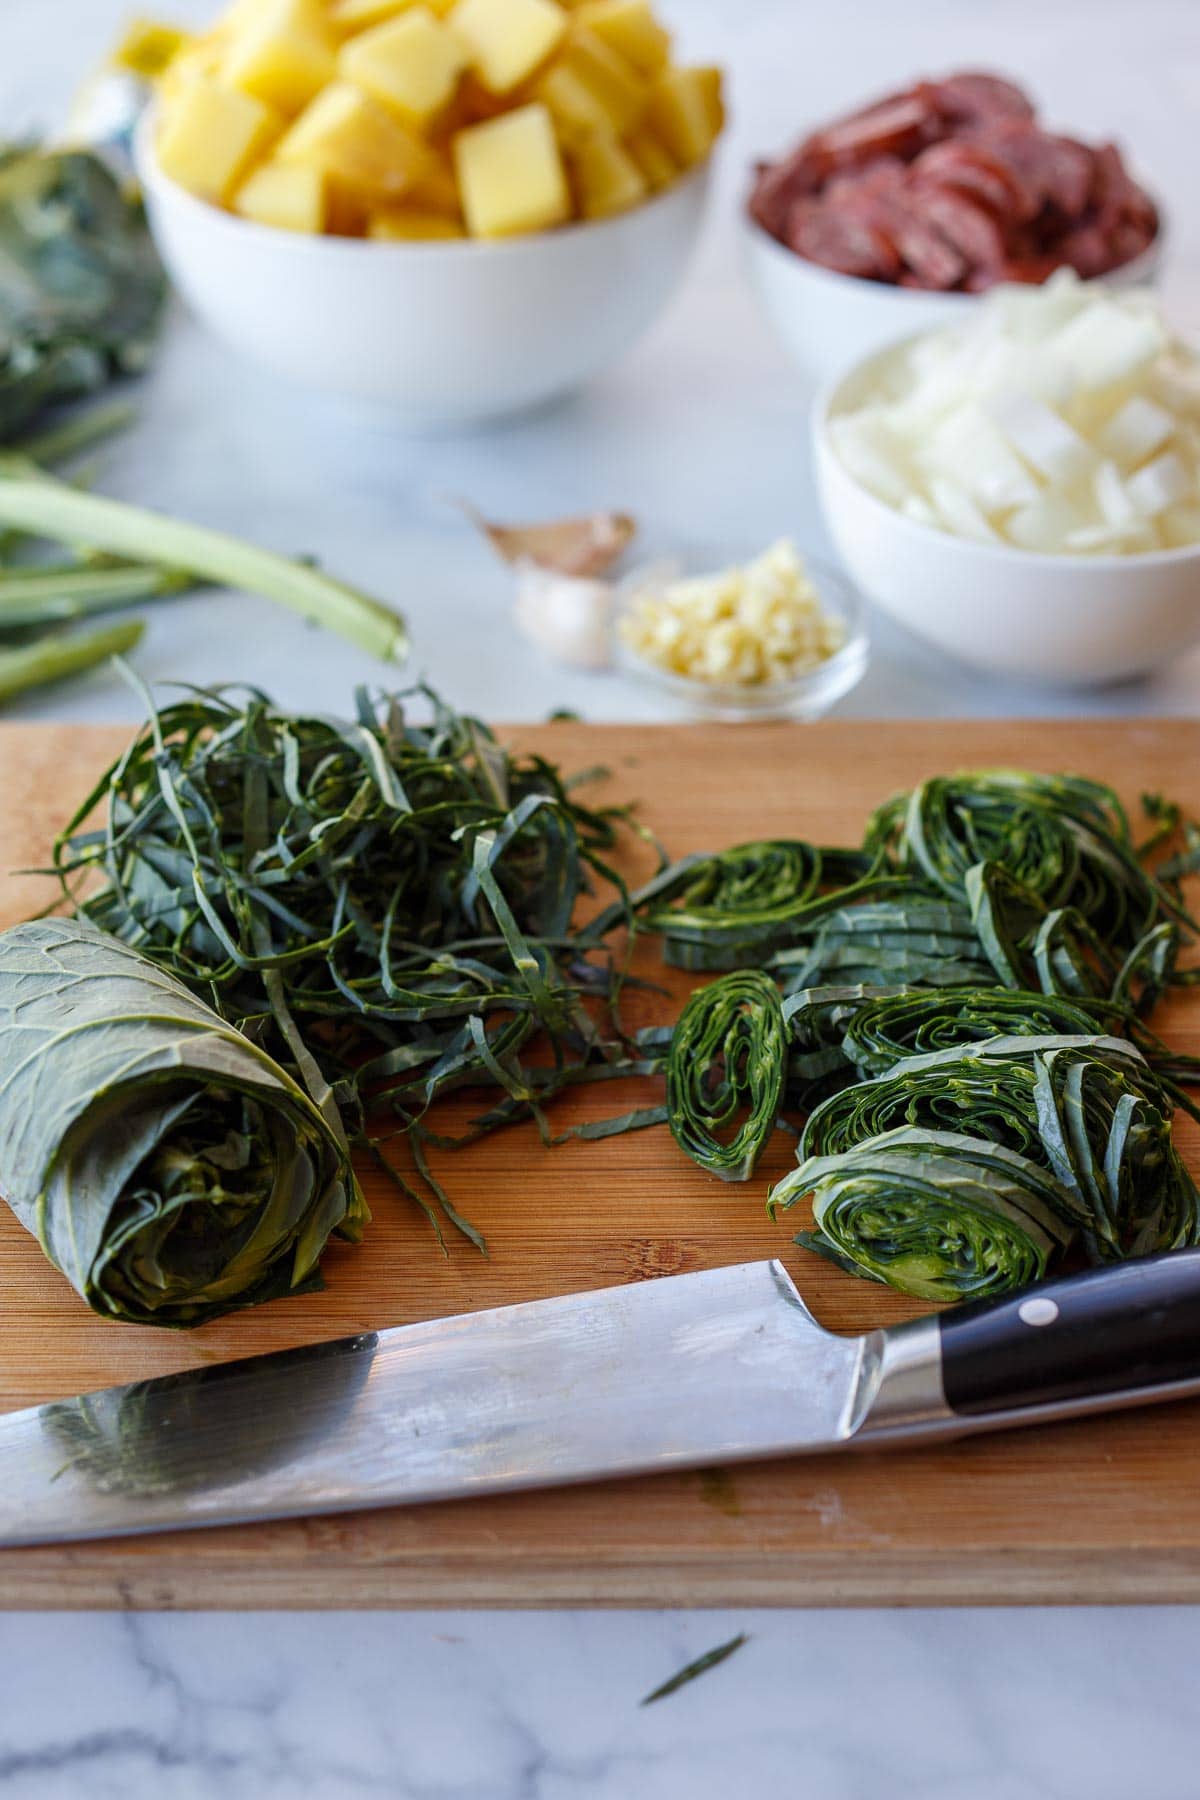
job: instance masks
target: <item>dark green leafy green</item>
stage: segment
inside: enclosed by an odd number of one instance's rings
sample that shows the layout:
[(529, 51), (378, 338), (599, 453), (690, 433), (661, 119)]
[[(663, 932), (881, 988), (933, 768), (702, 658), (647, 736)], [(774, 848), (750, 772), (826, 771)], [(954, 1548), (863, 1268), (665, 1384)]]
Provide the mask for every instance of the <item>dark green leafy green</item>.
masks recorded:
[[(531, 1115), (549, 1140), (544, 1104), (567, 1085), (638, 1067), (639, 1055), (604, 1023), (620, 981), (598, 928), (580, 932), (573, 923), (577, 902), (597, 883), (616, 893), (619, 918), (624, 890), (606, 862), (622, 813), (585, 808), (551, 762), (506, 751), (485, 727), (424, 693), (412, 696), (433, 712), (430, 724), (411, 723), (400, 697), (375, 704), (363, 693), (355, 721), (283, 713), (257, 692), (192, 692), (152, 719), (81, 804), (55, 845), (54, 861), (68, 899), (104, 933), (140, 950), (295, 1067), (314, 1099), (372, 1148), (415, 1198), (469, 1232), (430, 1170), (423, 1146), (443, 1142), (428, 1115), (437, 1099), (461, 1085), (490, 1088), (495, 1098), (472, 1128), (471, 1137)], [(396, 1165), (392, 1148), (407, 1149), (407, 1170)], [(101, 884), (79, 896), (79, 884), (100, 875)]]
[(27, 922), (0, 935), (0, 1022), (6, 1047), (0, 1091), (0, 1157), (6, 1199), (89, 1307), (112, 1319), (175, 1327), (196, 1325), (234, 1308), (318, 1286), (320, 1258), (331, 1232), (356, 1241), (368, 1215), (341, 1135), (294, 1080), (262, 1050), (150, 961), (77, 919)]
[(733, 971), (691, 995), (674, 1030), (666, 1062), (667, 1116), (676, 1143), (699, 1167), (729, 1182), (749, 1179), (774, 1128), (786, 1074), (786, 1036), (779, 990), (769, 976), (757, 970)]
[(956, 1132), (906, 1125), (860, 1141), (843, 1152), (809, 1158), (773, 1189), (769, 1204), (774, 1214), (811, 1193), (816, 1230), (799, 1234), (797, 1241), (850, 1271), (932, 1301), (988, 1298), (1030, 1284), (1043, 1276), (1053, 1255), (1070, 1241), (1073, 1229), (1063, 1221), (1072, 1197), (1044, 1167), (1003, 1146)]
[(1092, 1261), (1169, 1249), (1193, 1240), (1198, 1212), (1196, 1188), (1171, 1142), (1171, 1102), (1138, 1050), (1125, 1039), (1091, 1036), (1001, 1037), (905, 1058), (870, 1081), (845, 1088), (819, 1105), (806, 1122), (798, 1153), (801, 1159), (839, 1154), (863, 1140), (906, 1125), (945, 1130), (1003, 1145), (1056, 1175), (1065, 1198), (1062, 1213), (1067, 1223), (1081, 1226)]
[(88, 151), (13, 147), (0, 152), (0, 443), (28, 426), (45, 407), (91, 394), (117, 375), (142, 370), (152, 352), (167, 287), (138, 202), (124, 194), (107, 166)]
[(764, 962), (773, 950), (794, 942), (824, 910), (820, 897), (871, 882), (873, 859), (854, 851), (821, 849), (801, 840), (765, 840), (738, 845), (718, 854), (688, 857), (667, 867), (631, 898), (642, 926), (661, 935), (664, 960), (669, 964), (692, 970), (724, 970)]

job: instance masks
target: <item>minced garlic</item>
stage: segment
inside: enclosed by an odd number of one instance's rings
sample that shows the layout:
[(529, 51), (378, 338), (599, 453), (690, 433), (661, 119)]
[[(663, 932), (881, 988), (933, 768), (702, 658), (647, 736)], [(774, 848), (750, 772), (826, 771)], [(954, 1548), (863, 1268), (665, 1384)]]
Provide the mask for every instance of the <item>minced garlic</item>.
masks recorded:
[(713, 684), (757, 686), (788, 681), (825, 661), (843, 645), (846, 633), (842, 621), (827, 612), (792, 543), (782, 539), (749, 564), (702, 577), (680, 580), (636, 595), (618, 628), (624, 645), (647, 663), (672, 674)]

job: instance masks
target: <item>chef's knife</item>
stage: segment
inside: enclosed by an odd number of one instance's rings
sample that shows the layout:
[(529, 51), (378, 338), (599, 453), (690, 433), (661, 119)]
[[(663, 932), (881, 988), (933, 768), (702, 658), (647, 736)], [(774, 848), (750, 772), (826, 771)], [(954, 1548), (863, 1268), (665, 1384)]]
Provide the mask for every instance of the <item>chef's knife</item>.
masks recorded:
[(436, 1500), (760, 1458), (911, 1443), (1200, 1393), (1200, 1249), (1113, 1265), (858, 1337), (833, 1336), (817, 1324), (779, 1262), (745, 1264), (412, 1325), (104, 1391), (0, 1417), (0, 1544), (79, 1539)]

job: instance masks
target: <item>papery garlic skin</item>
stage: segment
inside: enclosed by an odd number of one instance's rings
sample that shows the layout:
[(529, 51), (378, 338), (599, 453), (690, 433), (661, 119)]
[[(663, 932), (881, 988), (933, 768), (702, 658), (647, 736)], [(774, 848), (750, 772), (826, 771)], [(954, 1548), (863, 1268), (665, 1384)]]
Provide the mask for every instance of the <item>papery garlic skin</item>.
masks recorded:
[(790, 680), (824, 662), (845, 644), (844, 622), (825, 611), (818, 593), (791, 541), (781, 539), (747, 565), (639, 591), (618, 626), (623, 644), (639, 658), (668, 673), (713, 684), (766, 685)]

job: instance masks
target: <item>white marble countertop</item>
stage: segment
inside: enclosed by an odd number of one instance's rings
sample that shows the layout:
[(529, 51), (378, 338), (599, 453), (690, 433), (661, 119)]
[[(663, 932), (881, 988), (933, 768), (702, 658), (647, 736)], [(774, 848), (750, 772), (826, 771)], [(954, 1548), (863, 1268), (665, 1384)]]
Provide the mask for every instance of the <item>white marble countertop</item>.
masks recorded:
[[(399, 1800), (703, 1800), (789, 1791), (817, 1800), (1188, 1800), (1197, 1791), (1189, 1672), (1200, 1650), (1198, 1610), (623, 1614), (0, 1617), (0, 1793), (34, 1797), (395, 1796)], [(805, 443), (805, 391), (760, 326), (742, 276), (732, 214), (747, 155), (784, 143), (800, 124), (921, 70), (987, 64), (1025, 77), (1064, 126), (1123, 137), (1167, 207), (1173, 232), (1167, 294), (1180, 323), (1200, 326), (1200, 215), (1192, 181), (1200, 74), (1196, 0), (931, 0), (798, 8), (794, 0), (663, 0), (690, 52), (731, 68), (736, 121), (723, 153), (722, 191), (693, 281), (659, 328), (617, 372), (575, 401), (470, 438), (405, 439), (303, 401), (234, 362), (184, 318), (174, 318), (158, 371), (138, 395), (139, 426), (110, 452), (102, 486), (321, 560), (405, 607), (414, 629), (414, 667), (462, 704), (494, 717), (535, 718), (566, 704), (592, 719), (654, 717), (659, 703), (617, 677), (566, 675), (513, 648), (507, 584), (447, 502), (459, 493), (503, 519), (626, 504), (644, 519), (646, 547), (727, 557), (784, 532), (820, 549)], [(258, 602), (213, 595), (159, 609), (137, 662), (149, 679), (255, 680), (291, 705), (343, 706), (354, 682), (379, 679), (379, 667)], [(953, 667), (883, 626), (869, 677), (841, 710), (855, 717), (1200, 711), (1200, 653), (1143, 684), (1080, 697), (995, 686)], [(112, 37), (126, 0), (4, 0), (0, 12), (0, 112), (6, 132), (59, 119), (76, 78)], [(137, 699), (101, 673), (75, 688), (24, 703), (26, 716), (133, 720)], [(637, 1700), (677, 1667), (740, 1629), (751, 1639), (726, 1665), (647, 1712)], [(196, 0), (162, 3), (179, 17), (204, 16)]]

